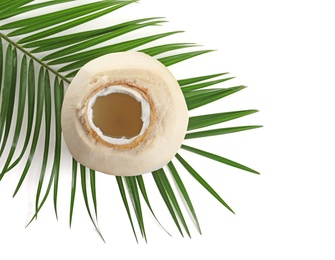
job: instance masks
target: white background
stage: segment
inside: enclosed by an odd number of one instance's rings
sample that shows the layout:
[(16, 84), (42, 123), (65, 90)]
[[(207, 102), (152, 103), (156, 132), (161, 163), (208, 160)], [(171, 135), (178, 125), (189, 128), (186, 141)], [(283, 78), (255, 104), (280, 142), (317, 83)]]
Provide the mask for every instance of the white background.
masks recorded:
[[(170, 28), (186, 30), (177, 40), (198, 43), (209, 49), (217, 49), (213, 53), (194, 59), (182, 66), (171, 67), (172, 72), (179, 78), (229, 71), (236, 79), (223, 85), (246, 84), (248, 88), (226, 99), (209, 106), (207, 112), (215, 112), (245, 109), (260, 109), (259, 113), (226, 125), (262, 124), (265, 128), (202, 140), (189, 140), (188, 144), (213, 152), (247, 165), (261, 172), (260, 176), (230, 168), (185, 152), (181, 152), (237, 213), (231, 214), (184, 172), (183, 177), (197, 212), (203, 233), (199, 235), (187, 217), (193, 239), (180, 237), (165, 208), (149, 175), (144, 177), (148, 183), (148, 190), (157, 215), (165, 227), (172, 233), (172, 237), (167, 236), (145, 210), (148, 243), (135, 241), (114, 180), (107, 175), (98, 176), (99, 222), (107, 243), (103, 243), (95, 232), (85, 211), (81, 197), (78, 192), (72, 230), (68, 226), (69, 184), (71, 180), (66, 169), (62, 173), (59, 203), (59, 220), (55, 221), (51, 198), (37, 220), (25, 230), (25, 225), (33, 211), (35, 181), (28, 181), (15, 199), (10, 198), (20, 173), (14, 172), (0, 183), (0, 259), (193, 259), (293, 259), (335, 259), (335, 209), (334, 166), (335, 134), (334, 114), (335, 110), (334, 95), (335, 44), (334, 31), (335, 21), (333, 1), (280, 1), (210, 0), (206, 1), (176, 0), (142, 0), (121, 13), (133, 19), (149, 16), (166, 16), (170, 23), (156, 30)], [(118, 19), (112, 15), (109, 19)]]

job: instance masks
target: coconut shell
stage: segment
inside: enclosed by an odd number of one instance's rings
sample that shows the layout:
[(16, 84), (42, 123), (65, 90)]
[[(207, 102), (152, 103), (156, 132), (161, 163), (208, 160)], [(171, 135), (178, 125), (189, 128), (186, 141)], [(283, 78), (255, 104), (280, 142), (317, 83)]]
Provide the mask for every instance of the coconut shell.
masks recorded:
[[(119, 176), (134, 176), (154, 171), (166, 165), (175, 155), (184, 140), (188, 124), (188, 109), (181, 89), (177, 81), (168, 69), (157, 60), (143, 53), (135, 52), (124, 52), (105, 55), (89, 62), (81, 68), (72, 81), (65, 95), (62, 110), (62, 127), (64, 138), (68, 148), (74, 159), (88, 168), (108, 174)], [(150, 105), (150, 125), (143, 135), (138, 136), (134, 141), (128, 144), (120, 145), (107, 142), (91, 129), (88, 123), (87, 107), (90, 99), (93, 95), (102, 89), (114, 85), (122, 85), (140, 92)]]

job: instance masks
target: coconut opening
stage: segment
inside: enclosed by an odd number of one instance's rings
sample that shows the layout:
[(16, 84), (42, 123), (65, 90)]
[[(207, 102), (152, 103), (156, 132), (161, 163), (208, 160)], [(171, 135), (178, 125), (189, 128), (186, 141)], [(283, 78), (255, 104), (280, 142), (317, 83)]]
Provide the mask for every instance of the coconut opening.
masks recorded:
[(134, 141), (138, 137), (144, 134), (150, 123), (150, 106), (139, 91), (133, 89), (128, 86), (118, 85), (114, 85), (102, 89), (91, 97), (88, 104), (87, 116), (89, 124), (92, 130), (96, 132), (103, 140), (113, 144), (119, 145), (128, 144)]
[(113, 93), (99, 98), (97, 98), (95, 103), (92, 107), (93, 113), (93, 122), (95, 126), (99, 128), (104, 135), (114, 138), (120, 138), (124, 137), (128, 139), (132, 138), (140, 134), (143, 125), (143, 121), (141, 119), (141, 104), (136, 100), (130, 96), (126, 94), (118, 93)]

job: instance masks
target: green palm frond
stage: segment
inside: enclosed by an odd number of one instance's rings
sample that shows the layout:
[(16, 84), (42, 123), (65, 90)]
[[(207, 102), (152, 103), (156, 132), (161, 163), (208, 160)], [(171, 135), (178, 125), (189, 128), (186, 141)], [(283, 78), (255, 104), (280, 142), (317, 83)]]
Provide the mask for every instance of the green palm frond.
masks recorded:
[[(183, 31), (165, 31), (161, 29), (154, 34), (145, 33), (140, 37), (131, 36), (131, 32), (136, 32), (148, 27), (155, 27), (167, 22), (161, 17), (139, 18), (120, 23), (111, 13), (139, 1), (133, 0), (104, 0), (81, 4), (71, 5), (72, 0), (52, 0), (46, 1), (17, 0), (13, 1), (1, 1), (0, 8), (0, 180), (19, 165), (24, 166), (13, 195), (17, 195), (31, 170), (32, 162), (40, 162), (40, 172), (36, 190), (35, 213), (28, 225), (35, 219), (49, 196), (52, 193), (55, 214), (58, 218), (58, 190), (62, 156), (61, 107), (66, 88), (81, 67), (90, 60), (109, 53), (134, 50), (143, 52), (155, 57), (165, 65), (169, 66), (213, 51), (196, 49), (197, 45), (192, 43), (167, 42), (163, 44), (157, 40), (166, 39)], [(185, 169), (182, 173), (171, 161), (165, 169), (160, 169), (152, 173), (155, 184), (181, 236), (185, 233), (191, 238), (191, 233), (183, 213), (182, 203), (186, 207), (197, 229), (201, 233), (200, 224), (190, 197), (182, 178), (183, 174), (189, 173), (224, 206), (231, 212), (234, 212), (219, 195), (184, 158), (177, 154), (176, 158)], [(216, 85), (222, 84), (234, 78), (220, 72), (215, 74), (198, 76), (179, 80), (189, 110), (193, 110), (224, 98), (246, 88), (241, 86), (209, 88)], [(146, 189), (144, 176), (134, 177), (115, 177), (134, 235), (138, 242), (137, 225), (143, 239), (147, 240), (143, 210), (145, 206), (163, 229), (150, 203), (150, 194)], [(77, 178), (81, 183), (81, 189), (88, 215), (101, 238), (103, 239), (98, 223), (98, 205), (96, 181), (96, 173), (73, 160), (69, 222), (72, 226), (77, 192)], [(258, 125), (231, 127), (226, 128), (198, 130), (253, 114), (258, 111), (253, 109), (237, 111), (213, 113), (190, 117), (186, 139), (201, 138), (243, 131), (258, 128)], [(258, 174), (255, 170), (215, 154), (184, 145), (181, 148), (206, 158), (217, 161), (247, 171)], [(107, 27), (83, 31), (77, 27), (106, 15), (115, 23)], [(43, 143), (43, 158), (37, 158), (39, 143)], [(53, 6), (58, 10), (47, 13), (45, 8)], [(126, 35), (128, 39), (121, 42), (118, 37)], [(45, 130), (42, 138), (41, 129)], [(22, 124), (25, 118), (27, 125)], [(177, 196), (176, 189), (181, 196)], [(173, 180), (174, 186), (169, 179)]]
[(183, 198), (193, 218), (193, 220), (199, 233), (201, 234), (201, 230), (199, 221), (190, 198), (185, 186), (181, 178), (172, 161), (170, 161), (168, 165), (168, 167), (175, 182), (178, 188), (178, 189), (182, 195)]

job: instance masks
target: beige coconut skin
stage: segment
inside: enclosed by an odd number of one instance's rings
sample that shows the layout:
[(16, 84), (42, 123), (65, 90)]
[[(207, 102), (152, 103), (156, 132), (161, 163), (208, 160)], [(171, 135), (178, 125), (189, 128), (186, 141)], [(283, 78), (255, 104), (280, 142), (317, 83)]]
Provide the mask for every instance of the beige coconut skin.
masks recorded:
[[(167, 68), (157, 60), (143, 53), (135, 52), (122, 52), (109, 54), (95, 59), (84, 65), (72, 81), (65, 95), (62, 110), (62, 128), (65, 141), (72, 156), (81, 164), (97, 171), (118, 176), (134, 176), (154, 171), (166, 165), (176, 154), (184, 139), (188, 124), (188, 111), (186, 103), (178, 82)], [(103, 88), (120, 84), (140, 92), (149, 104), (151, 109), (149, 126), (145, 133), (134, 141), (126, 145), (116, 145), (102, 140), (87, 124), (87, 104), (92, 95)]]

